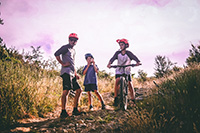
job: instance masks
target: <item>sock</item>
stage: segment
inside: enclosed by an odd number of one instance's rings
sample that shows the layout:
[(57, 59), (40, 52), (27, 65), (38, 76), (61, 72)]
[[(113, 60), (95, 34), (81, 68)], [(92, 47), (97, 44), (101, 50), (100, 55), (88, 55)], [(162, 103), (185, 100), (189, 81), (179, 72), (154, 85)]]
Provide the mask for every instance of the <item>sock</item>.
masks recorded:
[(62, 112), (66, 112), (66, 110), (64, 109), (62, 109)]
[(93, 108), (92, 104), (91, 106), (90, 104), (90, 109)]
[(73, 107), (75, 108), (73, 109), (77, 111), (77, 107)]
[(118, 97), (116, 97), (115, 96), (114, 101), (117, 101), (118, 99)]
[(105, 105), (103, 101), (100, 102), (102, 103), (100, 104)]

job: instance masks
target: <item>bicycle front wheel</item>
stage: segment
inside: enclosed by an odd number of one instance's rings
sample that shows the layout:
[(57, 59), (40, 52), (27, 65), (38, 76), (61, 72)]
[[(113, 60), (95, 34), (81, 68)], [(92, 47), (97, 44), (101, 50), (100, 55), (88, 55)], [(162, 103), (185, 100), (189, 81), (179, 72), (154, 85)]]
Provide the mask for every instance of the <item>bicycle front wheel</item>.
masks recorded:
[(126, 110), (127, 108), (127, 101), (128, 103), (127, 94), (127, 87), (126, 82), (124, 77), (121, 77), (120, 80), (120, 107), (122, 110)]

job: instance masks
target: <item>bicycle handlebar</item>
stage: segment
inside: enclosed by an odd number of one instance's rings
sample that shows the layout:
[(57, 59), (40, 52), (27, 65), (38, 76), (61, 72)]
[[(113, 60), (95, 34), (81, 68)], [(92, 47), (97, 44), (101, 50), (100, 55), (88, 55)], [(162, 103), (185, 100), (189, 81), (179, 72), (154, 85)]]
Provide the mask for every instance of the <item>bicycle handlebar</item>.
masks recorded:
[[(123, 67), (121, 68), (130, 67), (128, 66), (134, 67), (138, 65), (134, 64), (130, 64), (128, 65), (111, 65), (111, 68)], [(141, 65), (140, 63), (139, 65)]]

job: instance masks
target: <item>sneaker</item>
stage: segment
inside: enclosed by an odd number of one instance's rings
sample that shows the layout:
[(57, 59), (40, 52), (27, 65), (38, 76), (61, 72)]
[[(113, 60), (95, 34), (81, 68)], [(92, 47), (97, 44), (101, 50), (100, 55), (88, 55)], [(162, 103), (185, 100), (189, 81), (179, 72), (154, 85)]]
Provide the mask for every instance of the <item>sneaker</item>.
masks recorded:
[(118, 98), (116, 96), (114, 100), (113, 106), (116, 106), (114, 107), (118, 106)]
[(92, 105), (90, 105), (89, 108), (90, 111), (93, 111), (94, 110)]
[(105, 109), (105, 104), (102, 104), (102, 110)]
[(135, 99), (131, 99), (132, 103), (133, 101), (135, 106), (136, 106), (136, 103)]
[(65, 118), (69, 116), (69, 115), (66, 111), (62, 111), (60, 115), (60, 118)]
[(77, 110), (73, 110), (72, 115), (76, 115), (77, 116), (78, 115), (85, 114), (85, 112), (81, 112)]

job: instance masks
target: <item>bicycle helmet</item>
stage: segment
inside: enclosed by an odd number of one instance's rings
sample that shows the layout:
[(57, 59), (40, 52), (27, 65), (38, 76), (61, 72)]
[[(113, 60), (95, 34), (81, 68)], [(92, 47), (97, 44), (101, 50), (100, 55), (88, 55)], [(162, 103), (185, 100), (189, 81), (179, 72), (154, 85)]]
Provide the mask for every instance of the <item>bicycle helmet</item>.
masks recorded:
[(124, 43), (126, 46), (127, 49), (129, 46), (128, 40), (126, 39), (119, 39), (115, 41), (118, 43)]
[(86, 61), (88, 57), (90, 57), (94, 59), (95, 58), (91, 55), (93, 54), (88, 53), (86, 54), (85, 55), (85, 56)]
[(79, 39), (76, 33), (71, 33), (69, 36), (69, 38), (76, 38), (78, 40)]

